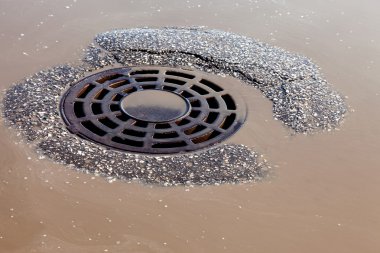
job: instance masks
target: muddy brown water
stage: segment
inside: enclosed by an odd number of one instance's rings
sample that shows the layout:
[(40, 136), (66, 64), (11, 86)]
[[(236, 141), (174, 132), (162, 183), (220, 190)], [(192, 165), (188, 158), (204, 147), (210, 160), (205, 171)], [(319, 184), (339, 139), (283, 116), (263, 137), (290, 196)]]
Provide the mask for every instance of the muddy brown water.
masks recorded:
[(343, 0), (309, 1), (298, 0), (246, 1), (122, 1), (60, 0), (42, 1), (0, 0), (0, 85), (4, 90), (13, 83), (44, 68), (80, 59), (82, 50), (97, 33), (112, 29), (147, 26), (206, 26), (249, 36), (311, 57), (321, 68), (326, 77), (347, 99), (352, 111), (338, 131), (307, 136), (291, 136), (285, 128), (271, 117), (271, 105), (253, 88), (242, 87), (250, 109), (248, 124), (228, 141), (253, 146), (275, 165), (275, 175), (269, 180), (255, 184), (230, 185), (199, 187), (157, 187), (117, 181), (110, 183), (103, 178), (85, 174), (47, 160), (40, 160), (31, 147), (21, 141), (16, 131), (7, 129), (2, 122), (0, 129), (0, 252), (231, 252), (380, 252), (380, 60), (380, 19), (378, 13), (380, 2), (374, 0), (352, 1)]

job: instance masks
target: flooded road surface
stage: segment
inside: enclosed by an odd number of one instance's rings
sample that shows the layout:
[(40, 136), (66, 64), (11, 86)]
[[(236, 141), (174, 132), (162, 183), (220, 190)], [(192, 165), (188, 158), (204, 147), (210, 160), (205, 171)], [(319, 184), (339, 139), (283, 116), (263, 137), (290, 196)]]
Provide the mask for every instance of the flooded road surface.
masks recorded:
[(379, 1), (303, 1), (299, 0), (245, 1), (156, 1), (109, 1), (96, 3), (90, 0), (58, 1), (42, 1), (0, 0), (0, 83), (2, 89), (44, 68), (69, 62), (74, 63), (82, 57), (82, 51), (97, 33), (112, 29), (147, 26), (206, 26), (249, 36), (310, 57), (320, 66), (325, 76), (347, 99), (351, 111), (339, 130), (310, 136), (300, 135), (293, 136), (280, 122), (273, 120), (270, 103), (254, 88), (245, 87), (240, 90), (247, 99), (250, 112), (247, 124), (228, 141), (248, 145), (261, 152), (276, 167), (273, 177), (261, 183), (197, 187), (161, 187), (115, 181), (111, 183), (104, 178), (82, 173), (39, 157), (30, 145), (23, 143), (15, 130), (7, 129), (2, 121), (0, 133), (0, 252), (267, 252), (380, 252), (380, 220), (380, 83), (380, 19), (377, 11), (380, 7)]

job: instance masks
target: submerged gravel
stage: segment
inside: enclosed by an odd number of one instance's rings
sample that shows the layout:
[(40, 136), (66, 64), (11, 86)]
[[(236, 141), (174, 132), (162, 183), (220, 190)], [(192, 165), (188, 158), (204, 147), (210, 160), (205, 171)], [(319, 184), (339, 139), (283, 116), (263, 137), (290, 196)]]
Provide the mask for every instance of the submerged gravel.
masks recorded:
[(274, 117), (280, 120), (296, 132), (306, 133), (321, 130), (329, 130), (337, 127), (344, 117), (346, 107), (342, 98), (323, 78), (314, 64), (306, 58), (254, 40), (246, 37), (220, 31), (194, 28), (168, 28), (158, 29), (140, 28), (138, 29), (118, 30), (99, 34), (88, 48), (80, 66), (63, 65), (39, 72), (7, 90), (3, 102), (3, 114), (9, 124), (21, 131), (27, 140), (35, 142), (38, 152), (54, 160), (87, 172), (97, 173), (111, 178), (136, 179), (144, 182), (165, 185), (190, 184), (208, 184), (231, 183), (259, 180), (267, 174), (268, 166), (258, 153), (248, 147), (240, 145), (222, 145), (198, 152), (166, 156), (156, 156), (133, 154), (108, 149), (78, 137), (67, 131), (59, 113), (60, 97), (71, 84), (97, 69), (110, 66), (147, 65), (159, 65), (192, 68), (215, 74), (231, 75), (260, 89), (266, 97), (272, 101)]

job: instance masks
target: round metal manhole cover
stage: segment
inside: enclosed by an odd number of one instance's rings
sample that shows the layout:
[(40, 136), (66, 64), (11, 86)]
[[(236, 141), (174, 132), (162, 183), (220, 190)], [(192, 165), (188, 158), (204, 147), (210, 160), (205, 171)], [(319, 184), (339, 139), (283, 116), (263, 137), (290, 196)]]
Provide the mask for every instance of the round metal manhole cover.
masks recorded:
[(208, 75), (199, 72), (174, 68), (145, 66), (147, 67), (129, 67), (107, 70), (87, 77), (72, 85), (64, 95), (61, 101), (61, 114), (69, 130), (81, 137), (102, 145), (124, 151), (153, 154), (166, 154), (193, 151), (214, 145), (221, 142), (236, 132), (244, 122), (246, 117), (246, 107), (239, 97), (222, 85), (211, 80)]

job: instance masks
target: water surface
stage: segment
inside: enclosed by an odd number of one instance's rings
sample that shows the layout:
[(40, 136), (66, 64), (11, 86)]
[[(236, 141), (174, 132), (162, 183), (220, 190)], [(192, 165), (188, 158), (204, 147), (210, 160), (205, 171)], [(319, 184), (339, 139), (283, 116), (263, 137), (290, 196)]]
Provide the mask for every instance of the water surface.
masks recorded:
[(380, 62), (380, 29), (379, 2), (374, 0), (352, 1), (339, 0), (313, 1), (292, 0), (234, 1), (123, 1), (60, 0), (42, 1), (0, 0), (0, 83), (2, 90), (41, 69), (68, 62), (76, 63), (81, 57), (82, 51), (97, 33), (112, 29), (148, 26), (205, 26), (249, 36), (310, 57), (320, 66), (325, 76), (346, 98), (351, 110), (340, 130), (311, 136), (292, 136), (288, 130), (272, 118), (271, 105), (255, 88), (239, 87), (248, 101), (250, 113), (247, 124), (229, 141), (254, 147), (276, 166), (275, 176), (263, 183), (199, 187), (151, 187), (137, 183), (109, 182), (103, 178), (79, 172), (40, 158), (29, 145), (22, 143), (16, 131), (7, 129), (2, 123), (0, 131), (0, 252), (258, 252), (380, 252), (380, 160), (379, 156), (380, 138)]

